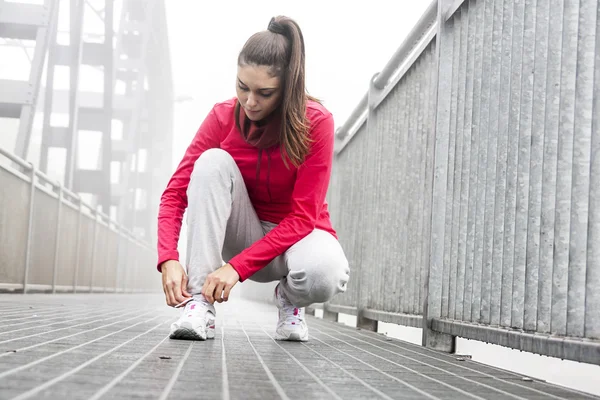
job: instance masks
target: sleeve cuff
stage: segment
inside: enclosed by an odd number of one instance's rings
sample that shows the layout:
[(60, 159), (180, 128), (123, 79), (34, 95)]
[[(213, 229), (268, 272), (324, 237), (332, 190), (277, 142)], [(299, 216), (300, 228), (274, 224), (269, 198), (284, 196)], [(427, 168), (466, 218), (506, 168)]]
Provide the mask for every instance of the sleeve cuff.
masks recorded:
[(238, 280), (241, 282), (245, 281), (250, 275), (247, 270), (247, 268), (244, 268), (240, 262), (235, 257), (228, 262), (234, 269), (238, 274), (240, 279)]
[(167, 261), (171, 260), (175, 260), (178, 261), (179, 259), (179, 255), (178, 251), (171, 251), (159, 255), (159, 258), (157, 264), (157, 270), (162, 273), (162, 264)]

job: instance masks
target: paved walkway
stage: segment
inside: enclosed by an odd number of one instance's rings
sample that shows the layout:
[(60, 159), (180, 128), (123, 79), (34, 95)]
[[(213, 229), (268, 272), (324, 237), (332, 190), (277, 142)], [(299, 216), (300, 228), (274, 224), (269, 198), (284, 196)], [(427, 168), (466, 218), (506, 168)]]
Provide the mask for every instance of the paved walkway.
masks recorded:
[(590, 399), (595, 397), (537, 381), (524, 381), (521, 376), (467, 360), (459, 361), (456, 356), (439, 353), (380, 335), (309, 317), (311, 341), (305, 343), (276, 342), (272, 338), (277, 319), (275, 307), (238, 300), (218, 307), (217, 338), (206, 343), (168, 340), (169, 325), (180, 312), (166, 307), (160, 295), (17, 295), (1, 294), (0, 299), (0, 399), (56, 398), (64, 399), (356, 399)]

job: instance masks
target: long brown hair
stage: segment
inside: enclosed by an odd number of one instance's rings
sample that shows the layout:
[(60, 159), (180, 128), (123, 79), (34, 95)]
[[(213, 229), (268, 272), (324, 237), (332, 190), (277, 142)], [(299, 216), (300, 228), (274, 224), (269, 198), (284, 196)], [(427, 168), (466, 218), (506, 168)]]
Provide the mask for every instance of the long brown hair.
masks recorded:
[(238, 59), (238, 65), (256, 65), (269, 67), (272, 74), (279, 77), (283, 90), (281, 108), (282, 117), (281, 122), (280, 142), (283, 159), (287, 167), (286, 156), (296, 168), (303, 162), (309, 151), (309, 122), (306, 116), (306, 106), (307, 100), (318, 101), (305, 93), (305, 50), (302, 32), (297, 23), (289, 17), (278, 16), (272, 18), (266, 31), (259, 32), (250, 37), (240, 52)]

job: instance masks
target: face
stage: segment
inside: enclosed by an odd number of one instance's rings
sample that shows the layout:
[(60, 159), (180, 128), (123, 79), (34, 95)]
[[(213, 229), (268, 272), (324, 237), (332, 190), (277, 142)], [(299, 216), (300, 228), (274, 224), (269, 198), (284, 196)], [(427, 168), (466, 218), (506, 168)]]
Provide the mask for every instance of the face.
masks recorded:
[(243, 66), (238, 66), (238, 70), (236, 86), (237, 97), (248, 118), (253, 121), (259, 121), (268, 116), (280, 105), (281, 95), (280, 78), (271, 76), (268, 66), (247, 65)]

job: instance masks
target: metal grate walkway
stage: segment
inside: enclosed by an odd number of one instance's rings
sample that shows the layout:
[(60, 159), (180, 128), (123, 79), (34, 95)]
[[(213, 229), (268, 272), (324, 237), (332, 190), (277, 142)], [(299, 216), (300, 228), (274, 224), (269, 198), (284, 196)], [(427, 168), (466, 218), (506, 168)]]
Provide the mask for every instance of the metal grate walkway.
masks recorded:
[(6, 295), (0, 295), (0, 399), (56, 398), (69, 399), (188, 399), (439, 399), (591, 399), (597, 397), (537, 381), (524, 381), (522, 376), (467, 360), (459, 361), (456, 356), (440, 353), (380, 335), (309, 317), (310, 341), (306, 343), (275, 342), (272, 338), (277, 318), (276, 307), (234, 299), (226, 305), (218, 305), (217, 338), (207, 342), (176, 341), (168, 339), (169, 324), (178, 316), (179, 311), (167, 308), (159, 295)]

